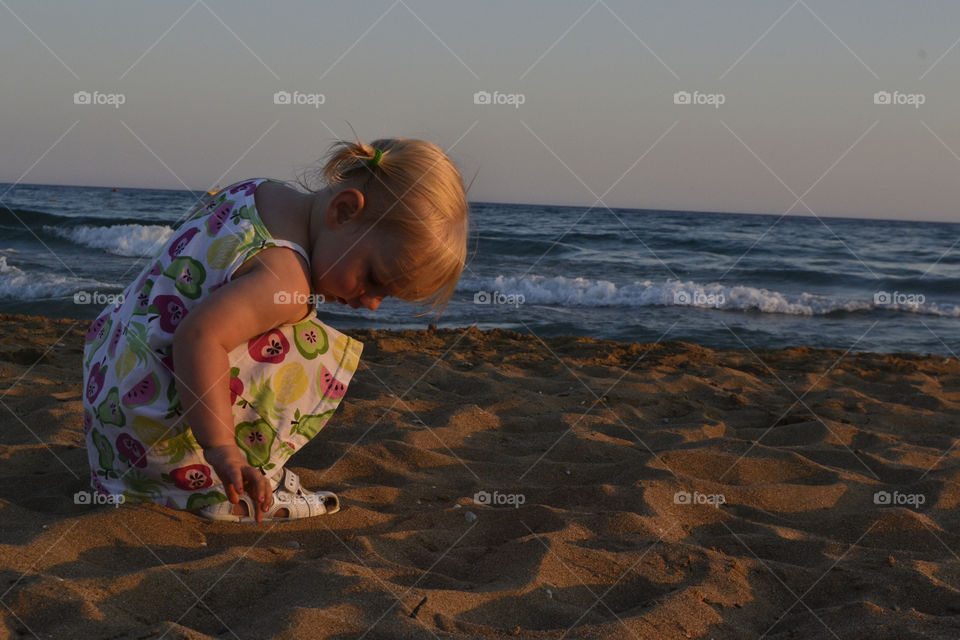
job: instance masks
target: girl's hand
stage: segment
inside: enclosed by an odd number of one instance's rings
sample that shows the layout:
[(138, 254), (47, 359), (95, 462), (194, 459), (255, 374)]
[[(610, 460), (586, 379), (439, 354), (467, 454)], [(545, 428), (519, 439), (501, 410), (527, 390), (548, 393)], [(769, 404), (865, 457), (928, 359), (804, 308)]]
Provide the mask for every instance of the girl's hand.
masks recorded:
[(239, 504), (239, 495), (247, 491), (254, 503), (256, 523), (262, 522), (262, 514), (272, 505), (272, 490), (269, 480), (259, 469), (252, 467), (248, 464), (245, 456), (236, 445), (230, 444), (208, 448), (204, 450), (204, 456), (206, 460), (213, 468), (224, 485), (228, 500), (233, 504)]

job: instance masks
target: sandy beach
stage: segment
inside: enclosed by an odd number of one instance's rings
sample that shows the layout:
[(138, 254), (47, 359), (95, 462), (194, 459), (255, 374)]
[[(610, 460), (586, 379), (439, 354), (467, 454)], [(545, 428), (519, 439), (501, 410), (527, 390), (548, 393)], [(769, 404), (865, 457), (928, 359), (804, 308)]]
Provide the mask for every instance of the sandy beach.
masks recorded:
[(0, 351), (0, 416), (3, 464), (0, 485), (0, 637), (5, 638), (712, 638), (960, 638), (960, 500), (957, 437), (960, 420), (960, 362), (938, 356), (870, 354), (804, 348), (718, 351), (684, 343), (632, 344), (577, 338), (545, 339), (499, 330), (349, 331), (365, 345), (364, 360), (336, 417), (289, 465), (309, 488), (337, 491), (345, 507), (335, 515), (288, 523), (226, 524), (154, 505), (75, 505), (74, 493), (90, 489), (83, 443), (80, 358), (86, 323), (4, 314)]

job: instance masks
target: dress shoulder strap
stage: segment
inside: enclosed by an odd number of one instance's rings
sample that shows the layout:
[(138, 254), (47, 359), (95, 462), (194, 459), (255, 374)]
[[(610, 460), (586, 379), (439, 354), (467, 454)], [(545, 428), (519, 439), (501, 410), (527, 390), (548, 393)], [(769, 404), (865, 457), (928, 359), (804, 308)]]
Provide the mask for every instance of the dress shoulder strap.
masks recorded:
[[(271, 235), (270, 239), (267, 243), (276, 246), (288, 248), (302, 256), (309, 266), (310, 263), (310, 258), (306, 251), (298, 244), (294, 242), (277, 238), (276, 238)], [(271, 182), (285, 186), (292, 187), (289, 183), (279, 180), (271, 178), (260, 178), (255, 180), (258, 185), (263, 182)], [(252, 199), (252, 192), (251, 194), (251, 201)]]
[(276, 238), (272, 238), (269, 242), (276, 246), (288, 248), (296, 252), (302, 256), (309, 266), (310, 263), (310, 258), (306, 251), (298, 244), (294, 242)]

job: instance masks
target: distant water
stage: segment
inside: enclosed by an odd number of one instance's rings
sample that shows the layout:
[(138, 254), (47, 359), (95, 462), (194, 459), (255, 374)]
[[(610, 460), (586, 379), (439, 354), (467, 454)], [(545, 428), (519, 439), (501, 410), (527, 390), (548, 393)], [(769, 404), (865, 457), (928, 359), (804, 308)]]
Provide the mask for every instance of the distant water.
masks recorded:
[[(572, 334), (626, 341), (684, 340), (721, 348), (770, 348), (799, 345), (870, 351), (960, 354), (960, 224), (661, 211), (478, 203), (471, 204), (475, 235), (473, 257), (439, 326), (501, 327), (544, 336)], [(0, 200), (0, 311), (91, 319), (107, 304), (76, 304), (75, 293), (88, 292), (91, 298), (120, 292), (160, 249), (179, 221), (204, 194), (182, 191), (36, 185), (17, 185)], [(335, 327), (424, 328), (430, 319), (411, 317), (417, 307), (389, 299), (375, 313), (326, 304), (321, 310), (325, 321)]]

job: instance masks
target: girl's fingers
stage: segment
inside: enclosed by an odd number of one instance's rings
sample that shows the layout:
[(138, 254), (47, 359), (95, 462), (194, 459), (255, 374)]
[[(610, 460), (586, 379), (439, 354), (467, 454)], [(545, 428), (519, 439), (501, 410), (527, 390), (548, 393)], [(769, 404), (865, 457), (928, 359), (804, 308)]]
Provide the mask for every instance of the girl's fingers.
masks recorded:
[(239, 502), (239, 497), (234, 487), (231, 483), (225, 484), (225, 488), (227, 496), (229, 502), (236, 504)]
[(239, 470), (233, 472), (231, 481), (237, 489), (238, 494), (244, 494), (244, 488), (242, 475)]
[(263, 503), (265, 508), (269, 507), (268, 503), (271, 495), (270, 484), (266, 476), (261, 475), (258, 481), (258, 490), (260, 498), (260, 502)]
[(247, 467), (242, 470), (246, 476), (250, 496), (257, 504), (262, 503), (265, 497), (264, 485), (266, 481), (266, 477), (256, 469), (252, 467)]
[(269, 482), (265, 476), (261, 476), (258, 480), (258, 490), (261, 502), (265, 502), (267, 498), (268, 493), (267, 488), (269, 486)]

